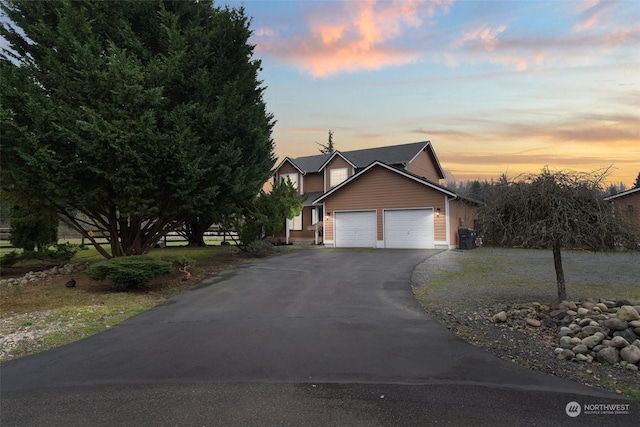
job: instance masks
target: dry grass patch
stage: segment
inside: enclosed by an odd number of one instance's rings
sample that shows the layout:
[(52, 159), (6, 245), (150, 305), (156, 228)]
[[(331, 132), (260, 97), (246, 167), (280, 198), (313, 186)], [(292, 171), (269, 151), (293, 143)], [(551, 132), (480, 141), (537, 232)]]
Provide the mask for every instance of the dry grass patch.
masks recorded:
[[(91, 281), (84, 273), (54, 276), (24, 285), (0, 288), (0, 362), (64, 345), (102, 331), (150, 308), (163, 303), (169, 298), (187, 289), (206, 277), (254, 259), (229, 247), (209, 246), (204, 248), (169, 248), (153, 251), (152, 256), (169, 261), (184, 256), (196, 260), (196, 265), (190, 268), (191, 276), (187, 279), (184, 273), (178, 271), (168, 276), (159, 277), (135, 289), (124, 292), (114, 292), (108, 282)], [(101, 259), (81, 251), (81, 262)], [(64, 284), (72, 278), (76, 279), (76, 286), (68, 289)], [(24, 269), (17, 268), (14, 275), (25, 274)], [(34, 269), (38, 266), (29, 265), (25, 270)], [(4, 270), (3, 279), (7, 276)]]

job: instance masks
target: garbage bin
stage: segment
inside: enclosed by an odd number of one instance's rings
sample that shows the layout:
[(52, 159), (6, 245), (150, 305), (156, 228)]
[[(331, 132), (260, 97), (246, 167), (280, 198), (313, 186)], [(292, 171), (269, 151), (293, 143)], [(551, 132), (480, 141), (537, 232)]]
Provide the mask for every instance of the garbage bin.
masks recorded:
[(459, 229), (459, 249), (466, 250), (470, 250), (475, 248), (475, 230), (469, 229)]

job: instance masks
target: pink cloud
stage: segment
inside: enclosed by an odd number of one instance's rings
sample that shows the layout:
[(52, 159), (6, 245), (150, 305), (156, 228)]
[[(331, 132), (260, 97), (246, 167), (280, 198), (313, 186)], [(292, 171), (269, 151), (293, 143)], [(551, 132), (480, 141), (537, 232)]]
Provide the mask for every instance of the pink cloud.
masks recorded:
[(485, 24), (464, 34), (461, 41), (459, 43), (460, 45), (471, 44), (482, 46), (487, 51), (493, 51), (498, 43), (498, 35), (506, 30), (506, 25), (501, 25), (496, 28), (493, 28)]
[(381, 1), (372, 0), (358, 1), (345, 0), (313, 9), (307, 16), (308, 32), (300, 35), (281, 39), (276, 38), (274, 34), (258, 33), (258, 49), (294, 64), (300, 69), (316, 77), (325, 77), (342, 72), (379, 69), (384, 67), (401, 65), (416, 61), (422, 52), (412, 48), (398, 49), (392, 42), (414, 29), (422, 26), (425, 18), (433, 15), (439, 10), (446, 10), (453, 0), (440, 0), (433, 2), (427, 2), (423, 0), (403, 0)]
[(574, 30), (578, 32), (593, 28), (598, 26), (605, 15), (606, 16), (616, 4), (612, 2), (587, 1), (579, 4), (580, 17), (580, 21), (574, 25)]

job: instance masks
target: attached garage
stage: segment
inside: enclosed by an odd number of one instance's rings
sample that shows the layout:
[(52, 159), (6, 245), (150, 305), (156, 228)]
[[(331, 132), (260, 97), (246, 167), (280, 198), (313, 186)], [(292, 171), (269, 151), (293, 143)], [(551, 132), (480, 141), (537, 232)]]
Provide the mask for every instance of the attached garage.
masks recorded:
[(404, 209), (400, 210), (384, 210), (384, 240), (386, 248), (414, 248), (431, 249), (435, 247), (434, 236), (434, 226), (433, 209)]
[(355, 212), (336, 212), (334, 216), (335, 230), (335, 247), (376, 247), (377, 226), (376, 211), (359, 211)]

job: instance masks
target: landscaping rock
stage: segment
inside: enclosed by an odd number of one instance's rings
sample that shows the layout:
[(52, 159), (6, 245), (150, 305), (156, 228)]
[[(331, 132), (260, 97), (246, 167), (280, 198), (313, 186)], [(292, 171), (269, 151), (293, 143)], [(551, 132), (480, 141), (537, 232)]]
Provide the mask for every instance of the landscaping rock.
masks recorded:
[(562, 349), (562, 350), (557, 356), (558, 360), (572, 360), (575, 356), (575, 355), (571, 350), (567, 349)]
[(588, 348), (587, 346), (583, 344), (578, 344), (580, 345), (577, 345), (571, 349), (576, 355), (582, 354), (586, 355), (588, 352)]
[(632, 329), (624, 329), (626, 330), (612, 332), (613, 337), (619, 336), (624, 338), (625, 339), (630, 343), (631, 343), (640, 338)]
[(612, 347), (605, 347), (597, 353), (596, 357), (600, 362), (609, 364), (614, 365), (620, 361), (619, 353), (617, 349)]
[(625, 347), (630, 346), (630, 344), (627, 340), (620, 336), (616, 336), (612, 338), (608, 344), (609, 346), (621, 349)]
[(587, 315), (590, 311), (589, 309), (582, 307), (581, 307), (577, 309), (577, 312), (578, 316), (583, 316)]
[(632, 364), (637, 364), (640, 360), (640, 348), (632, 345), (628, 345), (630, 346), (625, 347), (620, 350), (620, 357), (624, 360)]
[(627, 322), (617, 318), (610, 318), (606, 320), (603, 320), (600, 324), (603, 326), (608, 328), (612, 330), (624, 330), (628, 328), (628, 324)]
[(507, 319), (507, 315), (505, 311), (501, 311), (493, 316), (494, 323), (495, 322), (505, 322)]
[(574, 334), (572, 330), (567, 327), (561, 327), (558, 332), (558, 337), (569, 336), (569, 337), (573, 337)]
[(633, 306), (629, 305), (622, 305), (616, 313), (616, 317), (624, 321), (634, 321), (640, 319), (640, 314)]
[(563, 349), (570, 349), (575, 346), (574, 345), (571, 341), (571, 337), (566, 336), (562, 336), (559, 341), (560, 345)]
[(586, 345), (589, 348), (593, 348), (602, 342), (604, 338), (603, 334), (597, 331), (594, 335), (587, 337), (582, 340), (582, 344)]
[(538, 320), (537, 319), (527, 318), (526, 320), (526, 324), (535, 327), (540, 327), (542, 323)]

